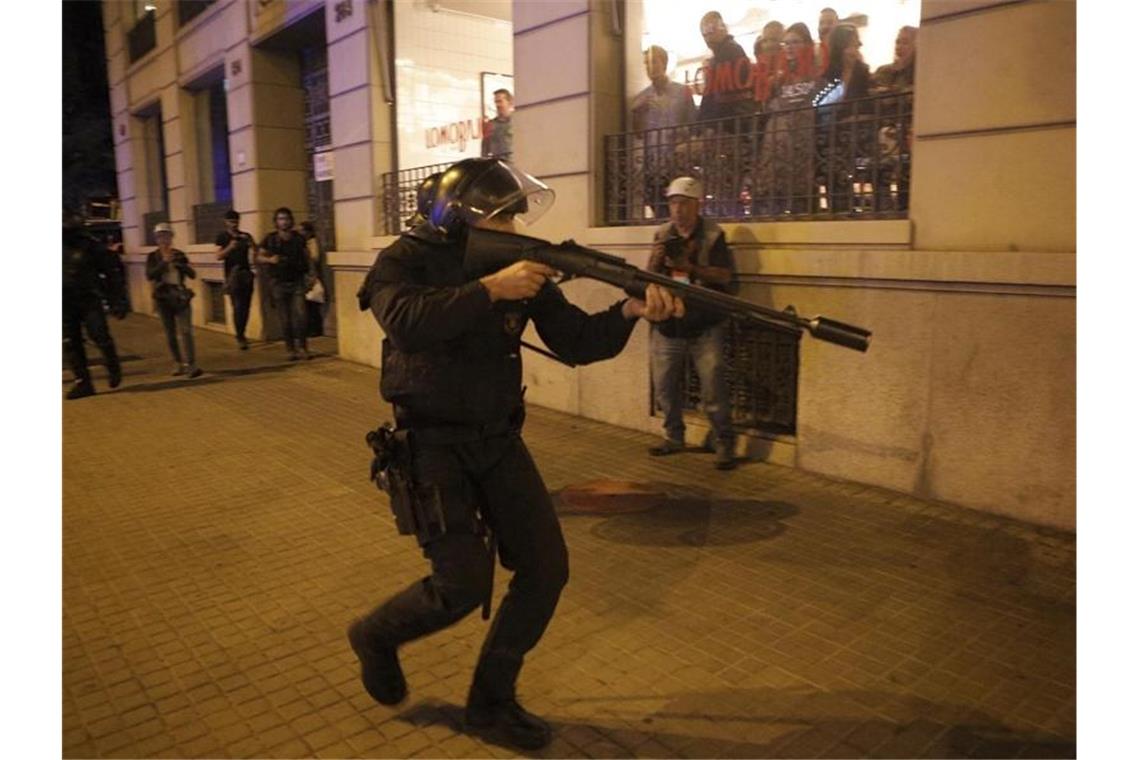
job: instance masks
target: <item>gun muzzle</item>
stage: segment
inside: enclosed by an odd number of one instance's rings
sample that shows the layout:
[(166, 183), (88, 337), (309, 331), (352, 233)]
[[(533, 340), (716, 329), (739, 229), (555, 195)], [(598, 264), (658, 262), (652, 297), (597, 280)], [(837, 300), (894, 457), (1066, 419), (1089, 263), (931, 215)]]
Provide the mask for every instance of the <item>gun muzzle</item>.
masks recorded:
[(820, 316), (818, 316), (808, 321), (807, 327), (811, 335), (815, 338), (862, 352), (866, 352), (869, 347), (872, 333), (862, 328), (833, 320)]

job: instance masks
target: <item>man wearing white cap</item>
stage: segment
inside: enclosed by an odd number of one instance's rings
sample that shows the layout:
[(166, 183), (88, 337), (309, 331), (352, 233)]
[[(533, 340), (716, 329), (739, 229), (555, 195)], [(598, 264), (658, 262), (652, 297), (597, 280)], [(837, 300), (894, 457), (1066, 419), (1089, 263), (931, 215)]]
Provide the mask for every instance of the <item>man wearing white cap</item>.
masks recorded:
[(196, 378), (202, 374), (202, 370), (196, 366), (190, 303), (195, 293), (185, 285), (185, 280), (195, 278), (196, 274), (185, 253), (172, 246), (174, 234), (170, 224), (163, 222), (155, 226), (154, 235), (158, 248), (148, 254), (146, 265), (146, 275), (153, 285), (153, 297), (165, 331), (170, 351), (176, 365), (172, 375)]
[[(682, 375), (686, 356), (690, 357), (699, 377), (702, 405), (711, 425), (716, 454), (715, 466), (719, 469), (732, 469), (735, 465), (734, 452), (735, 442), (723, 352), (726, 324), (722, 316), (689, 304), (683, 317), (651, 325), (651, 368), (656, 403), (664, 415), (665, 441), (649, 450), (652, 456), (670, 455), (684, 450)], [(692, 177), (680, 177), (673, 181), (666, 192), (671, 220), (656, 230), (649, 270), (691, 284), (724, 292), (734, 292), (735, 263), (722, 229), (714, 222), (700, 216), (702, 184)]]

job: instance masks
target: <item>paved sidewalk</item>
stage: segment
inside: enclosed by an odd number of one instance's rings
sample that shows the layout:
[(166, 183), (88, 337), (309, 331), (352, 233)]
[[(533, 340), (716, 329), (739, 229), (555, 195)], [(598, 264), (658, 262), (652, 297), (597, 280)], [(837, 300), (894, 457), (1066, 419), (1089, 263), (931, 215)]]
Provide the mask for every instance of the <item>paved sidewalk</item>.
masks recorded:
[[(759, 462), (718, 473), (707, 453), (649, 459), (650, 436), (532, 407), (525, 436), (552, 491), (603, 478), (636, 481), (669, 496), (654, 508), (617, 514), (583, 514), (562, 505), (572, 576), (548, 633), (529, 658), (519, 685), (523, 704), (554, 721), (557, 734), (548, 757), (1074, 757), (1076, 749), (1075, 544), (1073, 536)], [(195, 330), (203, 378), (172, 378), (158, 321), (135, 315), (111, 327), (127, 360), (124, 386), (107, 393), (102, 368), (94, 369), (99, 396), (63, 404), (63, 744), (65, 757), (510, 757), (516, 753), (460, 732), (462, 704), (486, 624), (477, 615), (401, 651), (412, 694), (396, 709), (375, 705), (363, 692), (343, 631), (348, 621), (424, 573), (426, 565), (411, 538), (397, 536), (384, 500), (368, 481), (364, 432), (390, 413), (378, 398), (376, 370), (323, 356), (306, 363), (285, 363), (280, 343), (237, 352), (228, 336)], [(498, 602), (509, 574), (496, 572)]]

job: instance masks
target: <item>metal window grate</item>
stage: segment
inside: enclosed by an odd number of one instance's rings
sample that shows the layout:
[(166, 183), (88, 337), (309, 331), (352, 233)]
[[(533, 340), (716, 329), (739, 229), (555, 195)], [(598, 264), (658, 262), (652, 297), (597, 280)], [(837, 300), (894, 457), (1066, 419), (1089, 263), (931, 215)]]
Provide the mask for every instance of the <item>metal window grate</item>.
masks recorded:
[(224, 231), (224, 223), (223, 216), (230, 207), (230, 203), (206, 203), (193, 206), (194, 232), (194, 242), (200, 244), (209, 244), (214, 242), (219, 232)]
[(406, 220), (416, 213), (416, 191), (421, 182), (434, 173), (445, 171), (452, 164), (442, 163), (411, 168), (382, 174), (380, 178), (380, 213), (382, 221), (382, 235), (397, 235), (404, 231)]
[[(753, 325), (731, 322), (725, 342), (725, 357), (728, 368), (728, 382), (734, 428), (792, 435), (796, 433), (796, 412), (800, 337), (781, 331), (775, 331)], [(697, 373), (688, 359), (684, 373), (684, 408), (688, 411), (700, 411), (700, 391)]]
[(203, 280), (206, 290), (206, 305), (207, 309), (206, 318), (207, 323), (226, 325), (226, 320), (224, 287), (224, 283), (220, 281)]
[(911, 132), (913, 92), (902, 92), (843, 102), (838, 104), (747, 115), (689, 125), (613, 135), (605, 137), (605, 224), (610, 225), (652, 225), (669, 218), (664, 191), (674, 177), (688, 175), (701, 178), (705, 186), (704, 216), (729, 221), (816, 219), (905, 218), (909, 201)]

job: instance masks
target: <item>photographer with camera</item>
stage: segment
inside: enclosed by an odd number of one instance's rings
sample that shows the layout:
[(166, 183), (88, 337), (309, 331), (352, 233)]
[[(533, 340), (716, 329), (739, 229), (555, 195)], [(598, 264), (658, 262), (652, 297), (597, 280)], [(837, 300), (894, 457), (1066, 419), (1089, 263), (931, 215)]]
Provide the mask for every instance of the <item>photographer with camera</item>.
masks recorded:
[(171, 353), (177, 365), (172, 374), (176, 376), (187, 375), (192, 378), (200, 377), (202, 370), (196, 366), (192, 326), (191, 300), (195, 293), (185, 285), (185, 280), (195, 278), (196, 274), (185, 253), (172, 246), (174, 234), (170, 223), (163, 222), (155, 225), (154, 234), (158, 247), (148, 255), (146, 266), (147, 277), (153, 284), (153, 297), (165, 331)]
[(250, 250), (256, 245), (251, 235), (238, 229), (240, 215), (234, 210), (230, 208), (223, 217), (225, 228), (216, 238), (216, 259), (224, 261), (225, 291), (230, 297), (234, 315), (236, 338), (240, 350), (248, 350), (249, 346), (245, 333), (249, 318), (254, 284), (254, 277), (250, 262)]
[[(651, 371), (656, 403), (664, 415), (665, 440), (648, 451), (653, 456), (669, 455), (684, 450), (684, 432), (682, 388), (685, 358), (690, 356), (699, 377), (702, 406), (711, 423), (716, 455), (715, 467), (725, 470), (735, 467), (734, 451), (735, 435), (732, 426), (724, 354), (726, 317), (692, 305), (681, 316), (651, 326)], [(688, 283), (728, 293), (733, 291), (735, 264), (723, 231), (717, 224), (700, 215), (702, 184), (692, 177), (680, 177), (673, 181), (666, 192), (671, 221), (656, 229), (648, 270)]]

